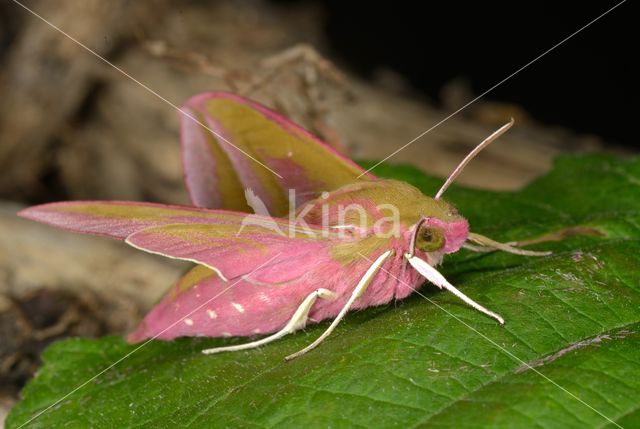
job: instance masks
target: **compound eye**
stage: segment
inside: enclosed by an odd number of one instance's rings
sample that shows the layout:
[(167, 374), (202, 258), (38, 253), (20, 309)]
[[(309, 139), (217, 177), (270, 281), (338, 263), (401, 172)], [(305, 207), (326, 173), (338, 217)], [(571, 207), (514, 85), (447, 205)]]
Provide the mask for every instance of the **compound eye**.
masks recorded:
[(422, 227), (419, 232), (416, 241), (416, 247), (421, 250), (425, 252), (432, 252), (441, 249), (444, 245), (445, 239), (443, 231), (439, 228), (433, 227)]

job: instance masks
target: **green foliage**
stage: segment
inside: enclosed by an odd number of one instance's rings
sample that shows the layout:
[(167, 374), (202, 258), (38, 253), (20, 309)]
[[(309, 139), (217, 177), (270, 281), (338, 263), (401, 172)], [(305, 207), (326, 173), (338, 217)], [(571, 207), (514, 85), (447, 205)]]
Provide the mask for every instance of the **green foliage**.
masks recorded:
[[(76, 339), (57, 342), (44, 353), (44, 366), (24, 391), (24, 398), (9, 415), (8, 428), (15, 428), (122, 357), (130, 355), (30, 423), (29, 427), (47, 428), (59, 426), (85, 428), (173, 427), (196, 428), (225, 427), (493, 427), (554, 428), (615, 427), (604, 415), (626, 428), (640, 427), (640, 162), (593, 156), (561, 158), (552, 172), (519, 193), (500, 193), (454, 188), (445, 194), (470, 221), (473, 230), (500, 240), (521, 239), (576, 225), (599, 228), (606, 236), (573, 236), (561, 242), (537, 245), (531, 248), (554, 250), (554, 256), (535, 259), (499, 253), (481, 255), (463, 251), (444, 260), (444, 274), (469, 296), (506, 317), (505, 327), (465, 306), (454, 297), (427, 285), (407, 300), (352, 314), (319, 349), (286, 364), (283, 357), (304, 347), (326, 329), (326, 322), (257, 350), (208, 356), (198, 353), (203, 348), (245, 340), (182, 339), (171, 343), (151, 342), (138, 350), (120, 338)], [(407, 180), (432, 195), (442, 180), (428, 177), (410, 167), (381, 166), (375, 171), (380, 175)]]

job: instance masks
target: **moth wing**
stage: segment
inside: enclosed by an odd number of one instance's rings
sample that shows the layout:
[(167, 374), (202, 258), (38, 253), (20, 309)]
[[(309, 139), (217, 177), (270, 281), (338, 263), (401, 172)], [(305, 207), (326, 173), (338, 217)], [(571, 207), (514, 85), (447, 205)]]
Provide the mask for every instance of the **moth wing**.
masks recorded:
[(181, 279), (144, 318), (135, 331), (128, 336), (129, 342), (138, 342), (150, 338), (169, 340), (182, 336), (205, 336), (209, 337), (246, 336), (275, 332), (285, 325), (302, 301), (315, 287), (312, 282), (298, 281), (288, 285), (278, 284), (256, 284), (249, 279), (238, 279), (231, 282), (225, 282), (212, 271), (202, 266), (196, 266)]
[[(366, 259), (355, 259), (352, 264), (345, 265), (336, 262), (328, 252), (314, 253), (301, 255), (288, 254), (286, 259), (277, 263), (256, 267), (248, 274), (225, 281), (210, 269), (200, 265), (195, 267), (180, 280), (146, 316), (139, 326), (127, 339), (131, 342), (138, 342), (150, 338), (169, 340), (182, 336), (204, 336), (211, 337), (244, 336), (273, 333), (285, 326), (304, 299), (315, 290), (322, 287), (332, 290), (337, 296), (334, 300), (318, 300), (311, 309), (309, 323), (314, 323), (338, 315), (359, 280), (371, 263)], [(353, 308), (360, 308), (387, 303), (394, 297), (394, 286), (396, 277), (384, 269), (377, 274), (366, 293), (356, 303)], [(387, 267), (392, 272), (400, 272), (404, 264), (398, 258)]]
[[(51, 203), (30, 207), (19, 212), (19, 216), (74, 232), (105, 236), (122, 240), (137, 231), (150, 227), (177, 223), (190, 224), (233, 225), (238, 229), (248, 214), (221, 210), (212, 210), (190, 207), (137, 202), (115, 201), (76, 201), (70, 202)], [(255, 222), (261, 221), (275, 228), (287, 228), (287, 220), (251, 215), (251, 219)]]
[[(161, 235), (178, 232), (177, 236), (167, 241), (167, 257), (184, 257), (191, 240), (195, 240), (202, 257), (191, 255), (196, 262), (210, 263), (213, 270), (200, 264), (192, 269), (145, 318), (143, 322), (130, 337), (130, 341), (137, 341), (160, 334), (158, 338), (168, 339), (184, 335), (223, 336), (227, 334), (238, 335), (253, 335), (257, 328), (266, 333), (283, 326), (307, 294), (326, 283), (327, 279), (319, 275), (324, 269), (335, 268), (328, 251), (332, 238), (311, 235), (291, 236), (288, 230), (288, 221), (243, 213), (134, 202), (88, 202), (48, 203), (23, 210), (20, 216), (76, 232), (100, 235), (121, 239), (131, 236), (131, 240), (151, 238), (157, 233)], [(186, 322), (179, 320), (199, 305), (226, 288), (230, 288), (200, 309)], [(170, 250), (184, 238), (184, 250), (175, 254)], [(157, 253), (161, 253), (163, 246), (151, 239), (150, 247)], [(217, 272), (222, 272), (235, 279), (226, 283)], [(242, 220), (250, 219), (253, 223), (242, 227)], [(186, 232), (188, 237), (180, 236)]]
[[(190, 261), (206, 266), (215, 271), (225, 280), (235, 278), (249, 273), (260, 268), (263, 273), (268, 266), (271, 270), (269, 281), (284, 281), (290, 276), (296, 276), (306, 265), (296, 263), (315, 255), (318, 263), (322, 263), (322, 255), (328, 255), (330, 246), (338, 240), (337, 235), (329, 237), (320, 230), (310, 230), (305, 232), (291, 231), (283, 223), (282, 229), (276, 230), (275, 225), (239, 224), (203, 224), (171, 224), (152, 227), (140, 230), (127, 237), (125, 241), (138, 249), (172, 258)], [(262, 219), (258, 215), (254, 219)]]
[[(311, 322), (337, 316), (371, 262), (361, 254), (377, 257), (389, 247), (387, 241), (380, 240), (376, 245), (330, 237), (291, 238), (273, 235), (257, 229), (246, 229), (238, 236), (229, 236), (219, 225), (166, 225), (138, 231), (126, 239), (128, 243), (143, 250), (175, 258), (190, 260), (211, 268), (227, 278), (226, 283), (217, 278), (194, 290), (187, 291), (175, 305), (167, 298), (145, 319), (144, 336), (133, 339), (145, 338), (158, 332), (158, 327), (169, 320), (174, 321), (187, 315), (180, 308), (193, 309), (211, 299), (212, 304), (204, 310), (200, 306), (185, 323), (177, 323), (167, 335), (203, 335), (212, 336), (266, 334), (282, 328), (308, 294), (320, 287), (329, 289), (337, 295), (333, 301), (317, 301), (310, 313)], [(358, 301), (352, 308), (363, 308), (389, 302), (396, 293), (396, 274), (406, 278), (406, 265), (401, 257), (388, 261), (387, 269), (377, 273), (366, 293)], [(217, 318), (221, 316), (226, 319), (216, 324), (206, 318)], [(335, 253), (338, 247), (349, 254)]]
[[(330, 287), (341, 297), (348, 296), (366, 265), (366, 261), (345, 263), (336, 260), (332, 253), (333, 245), (346, 244), (339, 236), (329, 235), (321, 230), (291, 231), (287, 220), (225, 211), (132, 202), (89, 202), (55, 203), (32, 207), (20, 213), (24, 217), (76, 232), (108, 236), (124, 240), (143, 250), (175, 258), (191, 260), (203, 265), (195, 268), (146, 316), (144, 322), (130, 338), (134, 341), (158, 335), (165, 339), (183, 335), (252, 335), (257, 328), (266, 334), (284, 325), (304, 298), (318, 287)], [(317, 303), (311, 315), (315, 321), (335, 316), (341, 308), (341, 300)], [(178, 307), (193, 309), (226, 287), (231, 288), (215, 299), (215, 306), (199, 309), (198, 319), (187, 316), (185, 320), (170, 326), (190, 312), (178, 312)], [(391, 298), (381, 296), (371, 300), (362, 298), (363, 306), (384, 302)], [(210, 315), (220, 316), (220, 324), (205, 325), (206, 318), (216, 319)], [(243, 224), (248, 218), (251, 222)]]
[[(364, 170), (294, 123), (261, 105), (236, 95), (222, 92), (210, 92), (194, 96), (183, 106), (181, 118), (181, 134), (185, 181), (193, 202), (196, 206), (251, 211), (245, 202), (244, 191), (250, 187), (266, 205), (271, 215), (282, 216), (289, 212), (288, 189), (295, 189), (297, 205), (317, 197), (324, 191), (331, 191), (357, 180)], [(370, 180), (374, 176), (366, 174), (359, 180)]]

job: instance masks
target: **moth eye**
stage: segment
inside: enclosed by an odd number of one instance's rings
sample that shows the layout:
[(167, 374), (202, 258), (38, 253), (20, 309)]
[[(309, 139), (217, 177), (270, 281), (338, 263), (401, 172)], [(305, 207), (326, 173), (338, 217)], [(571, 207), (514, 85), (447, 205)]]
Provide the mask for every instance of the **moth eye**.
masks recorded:
[(425, 252), (432, 252), (438, 250), (442, 248), (444, 244), (444, 235), (442, 230), (438, 228), (432, 227), (425, 227), (420, 229), (416, 242), (416, 247), (421, 250)]

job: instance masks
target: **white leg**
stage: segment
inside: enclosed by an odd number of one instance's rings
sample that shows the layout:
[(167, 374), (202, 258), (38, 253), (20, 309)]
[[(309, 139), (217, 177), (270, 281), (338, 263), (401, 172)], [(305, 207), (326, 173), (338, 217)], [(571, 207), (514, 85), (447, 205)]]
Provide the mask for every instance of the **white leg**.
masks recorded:
[(281, 338), (286, 335), (303, 328), (306, 324), (310, 310), (318, 298), (327, 299), (335, 299), (335, 293), (326, 289), (320, 288), (308, 295), (303, 301), (284, 328), (270, 336), (261, 339), (253, 342), (232, 346), (220, 347), (203, 350), (202, 353), (207, 354), (213, 354), (223, 352), (229, 352), (249, 349), (261, 346)]
[(420, 258), (406, 254), (405, 256), (409, 263), (423, 276), (432, 283), (451, 292), (467, 304), (475, 309), (496, 319), (500, 324), (504, 324), (504, 319), (499, 315), (485, 308), (468, 297), (448, 282), (441, 273)]
[(475, 233), (469, 233), (468, 240), (480, 245), (480, 248), (476, 246), (466, 244), (464, 247), (471, 251), (482, 252), (488, 252), (496, 250), (500, 250), (509, 253), (526, 256), (547, 256), (553, 253), (549, 251), (534, 251), (522, 249), (514, 246), (510, 243), (501, 243), (479, 234)]
[(376, 259), (363, 276), (353, 291), (349, 299), (326, 331), (317, 339), (312, 343), (303, 349), (286, 357), (285, 360), (291, 360), (302, 355), (315, 348), (325, 339), (329, 336), (344, 317), (355, 301), (363, 295), (375, 275), (386, 260), (393, 252), (389, 250)]

